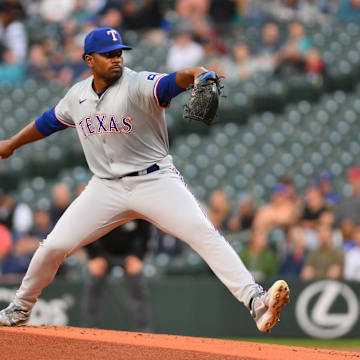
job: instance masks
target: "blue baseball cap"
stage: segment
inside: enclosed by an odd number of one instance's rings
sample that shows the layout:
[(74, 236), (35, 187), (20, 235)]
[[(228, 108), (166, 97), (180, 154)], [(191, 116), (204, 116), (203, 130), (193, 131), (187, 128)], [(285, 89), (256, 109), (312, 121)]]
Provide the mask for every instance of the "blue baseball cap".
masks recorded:
[(280, 183), (276, 183), (273, 187), (272, 190), (272, 194), (283, 194), (286, 190), (286, 186), (284, 184)]
[(109, 52), (120, 49), (125, 50), (129, 50), (132, 48), (123, 44), (121, 37), (118, 31), (112, 28), (98, 28), (90, 32), (86, 37), (84, 43), (84, 54), (99, 53), (104, 53)]

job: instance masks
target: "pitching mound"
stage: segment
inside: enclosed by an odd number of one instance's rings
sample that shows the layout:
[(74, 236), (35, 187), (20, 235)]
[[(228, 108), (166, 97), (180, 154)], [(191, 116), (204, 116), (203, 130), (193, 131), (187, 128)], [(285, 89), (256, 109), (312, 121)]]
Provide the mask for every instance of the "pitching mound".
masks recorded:
[(15, 328), (0, 328), (0, 338), (1, 360), (29, 360), (50, 359), (89, 360), (93, 359), (138, 360), (228, 360), (232, 359), (251, 360), (269, 359), (274, 360), (288, 359), (295, 360), (331, 360), (340, 359), (345, 360), (360, 359), (360, 354), (352, 352), (321, 349), (312, 349), (274, 345), (203, 338), (123, 332), (94, 329), (86, 329), (70, 327), (29, 327)]

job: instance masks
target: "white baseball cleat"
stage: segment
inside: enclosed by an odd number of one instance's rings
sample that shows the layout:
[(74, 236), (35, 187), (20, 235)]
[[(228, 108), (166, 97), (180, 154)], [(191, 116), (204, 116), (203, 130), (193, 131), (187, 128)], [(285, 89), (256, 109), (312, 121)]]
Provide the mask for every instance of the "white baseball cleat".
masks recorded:
[(11, 302), (8, 307), (0, 311), (0, 326), (20, 326), (25, 325), (28, 321), (29, 320), (31, 311), (28, 311), (24, 310), (20, 307)]
[(263, 292), (259, 293), (256, 297), (254, 297), (252, 302), (250, 312), (253, 317), (258, 328), (261, 332), (265, 332), (270, 333), (272, 328), (280, 319), (280, 312), (285, 305), (289, 302), (290, 291), (287, 283), (283, 280), (277, 280), (271, 287), (267, 292)]

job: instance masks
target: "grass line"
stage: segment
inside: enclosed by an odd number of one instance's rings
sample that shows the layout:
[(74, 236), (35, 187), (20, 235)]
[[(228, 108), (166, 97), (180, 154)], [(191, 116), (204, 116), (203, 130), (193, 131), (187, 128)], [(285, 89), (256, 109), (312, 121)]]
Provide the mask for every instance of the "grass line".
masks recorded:
[(267, 338), (269, 339), (261, 338), (226, 338), (232, 340), (245, 341), (263, 343), (277, 344), (281, 345), (305, 347), (320, 348), (341, 349), (345, 349), (355, 351), (360, 351), (360, 339), (335, 339), (331, 340), (315, 339), (289, 338)]

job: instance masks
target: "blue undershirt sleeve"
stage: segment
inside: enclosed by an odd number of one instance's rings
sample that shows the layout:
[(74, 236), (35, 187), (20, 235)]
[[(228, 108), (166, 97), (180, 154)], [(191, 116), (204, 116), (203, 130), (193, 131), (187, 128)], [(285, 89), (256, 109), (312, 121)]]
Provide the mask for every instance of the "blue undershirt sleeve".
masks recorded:
[(160, 79), (157, 85), (156, 91), (156, 95), (159, 101), (159, 104), (163, 107), (164, 107), (168, 106), (172, 98), (176, 96), (182, 92), (186, 90), (176, 84), (176, 72), (174, 72), (170, 74), (165, 76)]
[(63, 130), (68, 127), (67, 126), (63, 124), (56, 118), (55, 113), (55, 107), (54, 107), (49, 110), (43, 113), (40, 117), (35, 120), (35, 126), (38, 131), (44, 136), (48, 136), (55, 132), (62, 130)]

